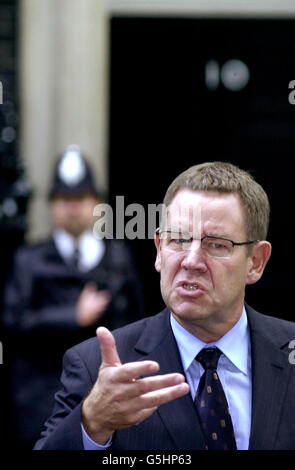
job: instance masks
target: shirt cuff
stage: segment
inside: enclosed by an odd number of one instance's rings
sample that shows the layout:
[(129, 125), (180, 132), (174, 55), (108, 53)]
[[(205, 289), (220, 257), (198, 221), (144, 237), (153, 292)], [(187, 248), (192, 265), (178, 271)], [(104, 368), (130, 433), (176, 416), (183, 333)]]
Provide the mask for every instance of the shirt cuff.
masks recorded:
[(106, 444), (105, 445), (101, 445), (95, 442), (90, 438), (86, 432), (82, 423), (81, 424), (82, 434), (84, 450), (105, 450), (111, 445), (112, 441), (112, 435)]

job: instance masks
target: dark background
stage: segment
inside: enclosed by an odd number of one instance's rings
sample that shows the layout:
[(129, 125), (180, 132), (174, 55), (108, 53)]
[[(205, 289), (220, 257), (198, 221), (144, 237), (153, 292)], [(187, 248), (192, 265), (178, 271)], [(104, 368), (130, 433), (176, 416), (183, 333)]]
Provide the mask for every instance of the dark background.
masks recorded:
[[(3, 86), (3, 104), (0, 104), (0, 315), (1, 313), (2, 293), (15, 249), (24, 242), (24, 238), (27, 227), (26, 222), (27, 204), (29, 199), (30, 191), (25, 175), (25, 171), (19, 150), (18, 139), (19, 125), (18, 66), (18, 35), (17, 26), (18, 0), (0, 0), (0, 80)], [(0, 409), (1, 421), (0, 434), (1, 450), (8, 448), (11, 443), (9, 412), (11, 407), (9, 396), (8, 380), (9, 376), (10, 352), (5, 332), (0, 325), (0, 340), (3, 346), (3, 364), (0, 364)]]
[[(295, 107), (288, 102), (288, 84), (295, 76), (295, 23), (289, 20), (145, 18), (116, 17), (111, 20), (111, 86), (109, 155), (110, 159), (110, 197), (114, 205), (116, 195), (125, 195), (125, 205), (135, 202), (145, 205), (162, 202), (167, 187), (178, 174), (193, 164), (216, 160), (229, 161), (252, 173), (269, 195), (272, 210), (269, 238), (273, 245), (273, 253), (263, 278), (257, 285), (247, 288), (247, 301), (262, 312), (292, 320), (291, 297), (294, 274), (294, 254), (290, 240), (293, 230), (295, 119)], [(210, 60), (215, 60), (221, 66), (230, 59), (240, 59), (249, 67), (250, 79), (247, 86), (241, 91), (230, 91), (221, 82), (216, 90), (208, 89), (205, 82), (205, 65)], [(147, 283), (150, 314), (160, 311), (163, 305), (159, 291), (159, 277), (154, 268), (155, 249), (152, 240), (134, 240), (132, 244)]]

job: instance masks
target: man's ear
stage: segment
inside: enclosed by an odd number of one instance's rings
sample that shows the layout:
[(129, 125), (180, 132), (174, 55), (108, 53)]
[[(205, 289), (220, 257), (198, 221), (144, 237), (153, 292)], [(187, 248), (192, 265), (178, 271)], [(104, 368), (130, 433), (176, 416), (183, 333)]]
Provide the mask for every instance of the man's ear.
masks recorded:
[(159, 273), (161, 270), (161, 255), (160, 250), (161, 252), (160, 239), (159, 233), (160, 232), (156, 231), (154, 237), (154, 241), (157, 251), (157, 253), (155, 263), (155, 268)]
[(254, 245), (251, 253), (249, 257), (249, 269), (247, 277), (247, 284), (253, 284), (257, 282), (261, 277), (264, 271), (266, 265), (270, 257), (272, 248), (270, 243), (266, 241), (260, 241)]

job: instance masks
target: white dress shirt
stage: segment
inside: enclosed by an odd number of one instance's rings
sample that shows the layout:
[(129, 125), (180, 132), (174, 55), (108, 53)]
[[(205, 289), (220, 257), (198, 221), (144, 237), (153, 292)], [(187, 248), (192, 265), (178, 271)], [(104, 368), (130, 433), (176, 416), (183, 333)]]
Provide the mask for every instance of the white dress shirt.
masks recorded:
[(94, 236), (90, 230), (83, 232), (77, 240), (69, 233), (61, 229), (56, 229), (53, 233), (53, 238), (56, 246), (59, 253), (66, 262), (70, 262), (74, 254), (75, 247), (79, 249), (80, 257), (78, 266), (80, 270), (86, 272), (98, 265), (105, 252), (105, 245), (103, 241)]
[(220, 357), (218, 364), (217, 371), (227, 399), (231, 414), (237, 447), (238, 450), (248, 450), (251, 421), (252, 395), (251, 362), (251, 351), (249, 330), (245, 307), (240, 318), (233, 328), (217, 341), (209, 344), (203, 342), (183, 328), (171, 314), (171, 326), (178, 345), (183, 366), (190, 389), (192, 398), (194, 401), (200, 378), (204, 371), (200, 363), (194, 359), (200, 351), (205, 347), (214, 346), (218, 347), (223, 353)]

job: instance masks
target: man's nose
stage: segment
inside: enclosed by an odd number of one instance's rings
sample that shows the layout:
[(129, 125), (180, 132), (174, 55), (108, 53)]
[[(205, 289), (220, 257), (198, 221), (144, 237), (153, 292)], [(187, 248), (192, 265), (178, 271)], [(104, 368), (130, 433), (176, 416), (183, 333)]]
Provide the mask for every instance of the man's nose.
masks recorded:
[(184, 257), (182, 262), (182, 266), (186, 269), (198, 269), (205, 270), (207, 269), (206, 262), (206, 255), (203, 250), (201, 246), (201, 241), (199, 240), (194, 240), (191, 245), (189, 249), (185, 251)]

